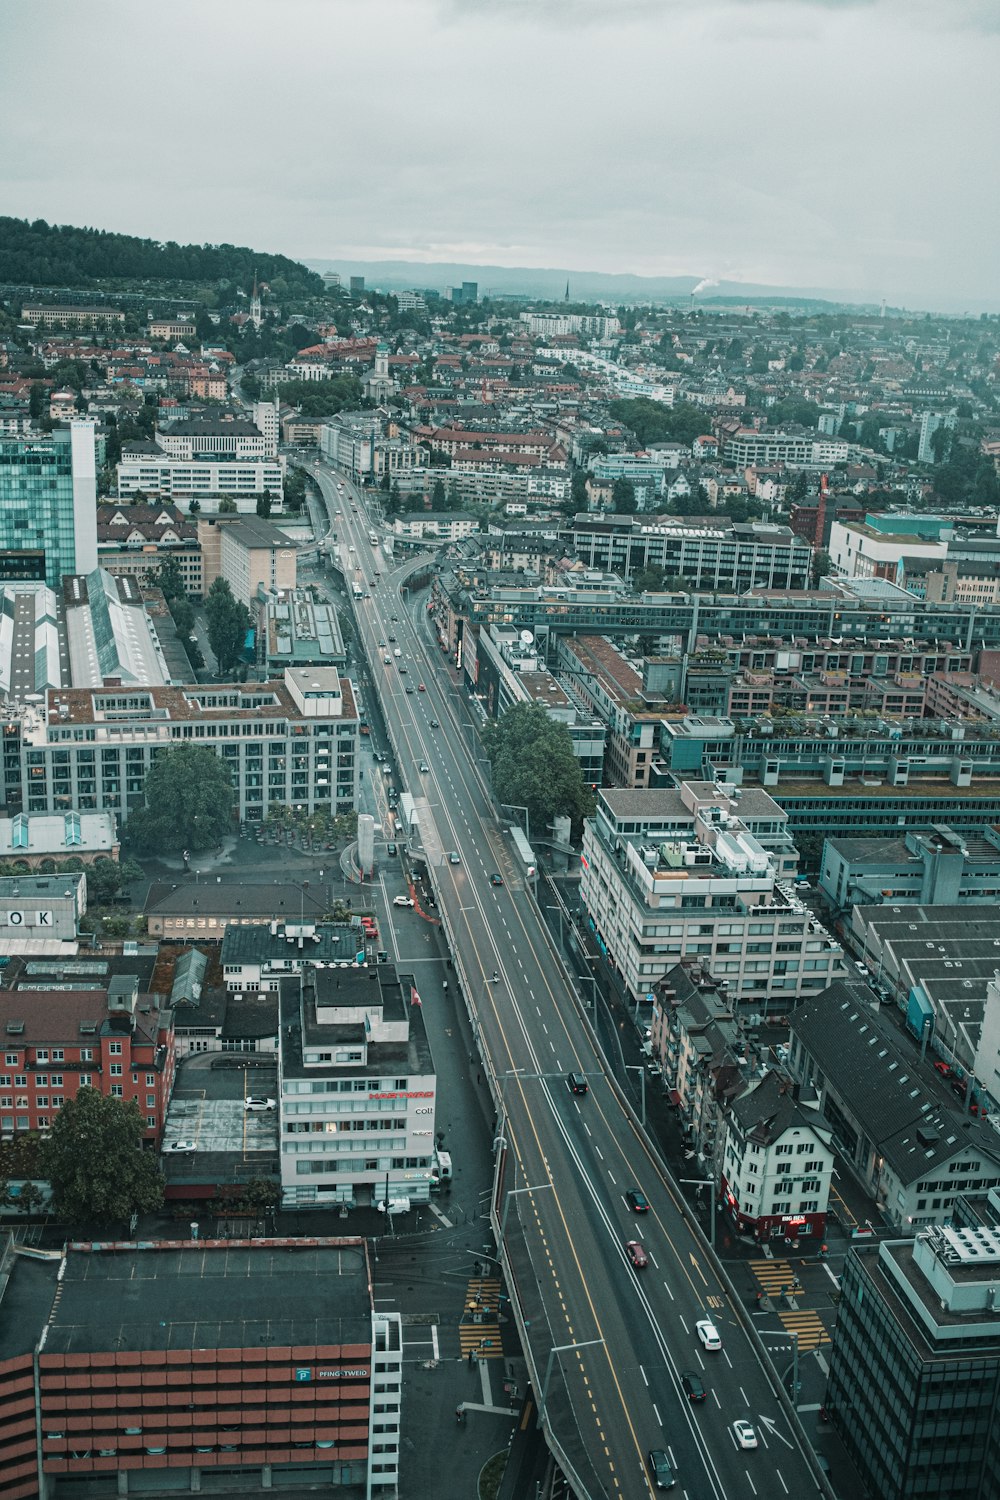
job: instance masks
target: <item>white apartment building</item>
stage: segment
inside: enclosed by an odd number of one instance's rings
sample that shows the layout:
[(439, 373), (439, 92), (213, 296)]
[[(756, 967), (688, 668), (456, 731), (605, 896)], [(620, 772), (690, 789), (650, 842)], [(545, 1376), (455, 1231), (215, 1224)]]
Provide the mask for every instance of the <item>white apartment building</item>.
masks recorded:
[(739, 469), (781, 463), (798, 468), (825, 468), (848, 461), (848, 441), (810, 430), (793, 433), (740, 427), (724, 444), (723, 457)]
[(306, 966), (300, 978), (287, 980), (281, 986), (279, 1059), (280, 1167), (284, 1207), (369, 1206), (387, 1198), (422, 1203), (429, 1201), (435, 1143), (436, 1080), (419, 1001), (411, 975), (399, 976), (392, 964)]
[(641, 518), (630, 515), (595, 515), (580, 513), (574, 518), (567, 533), (578, 556), (588, 568), (599, 569), (626, 578), (652, 567), (661, 567), (669, 574), (681, 576), (694, 589), (740, 593), (752, 588), (797, 590), (811, 587), (812, 547), (785, 526), (760, 522), (738, 523), (722, 528), (678, 524), (670, 518)]
[(794, 1247), (803, 1238), (824, 1237), (834, 1163), (831, 1129), (817, 1111), (801, 1107), (794, 1084), (774, 1071), (753, 1082), (732, 1104), (726, 1116), (727, 1129), (718, 1195), (741, 1234), (751, 1234), (760, 1242), (780, 1240)]
[(849, 578), (884, 578), (894, 582), (901, 581), (906, 564), (917, 561), (943, 564), (948, 560), (948, 540), (936, 541), (914, 534), (880, 531), (863, 523), (846, 523), (835, 521), (831, 528), (829, 555), (833, 569), (837, 574)]
[(778, 875), (780, 855), (766, 848), (755, 827), (779, 848), (786, 839), (784, 812), (766, 793), (747, 790), (736, 801), (712, 783), (685, 782), (676, 790), (605, 789), (599, 792), (596, 816), (585, 823), (582, 862), (581, 902), (601, 950), (635, 1002), (650, 995), (664, 973), (682, 958), (697, 958), (741, 1008), (787, 1011), (795, 999), (821, 990), (847, 970), (843, 953)]
[[(146, 494), (157, 494), (177, 500), (227, 495), (237, 498), (270, 494), (273, 508), (280, 508), (283, 500), (283, 478), (281, 464), (276, 460), (255, 459), (183, 459), (167, 455), (125, 452), (117, 467), (117, 497), (126, 498), (140, 491)], [(258, 433), (258, 442), (263, 443), (263, 439)]]
[[(264, 435), (256, 423), (243, 419), (209, 420), (198, 417), (176, 421), (157, 431), (156, 442), (168, 457), (190, 460), (197, 458), (220, 458), (244, 460), (255, 460), (274, 455), (276, 448), (268, 455)], [(258, 403), (272, 411), (271, 403)]]
[(287, 668), (280, 680), (254, 684), (49, 690), (41, 712), (10, 720), (4, 730), (0, 791), (9, 812), (50, 813), (64, 810), (113, 812), (124, 825), (132, 808), (142, 803), (144, 778), (157, 752), (174, 744), (193, 743), (212, 749), (230, 768), (235, 794), (235, 813), (242, 821), (262, 821), (271, 805), (298, 806), (308, 811), (348, 812), (357, 808), (359, 719), (352, 684), (329, 667)]

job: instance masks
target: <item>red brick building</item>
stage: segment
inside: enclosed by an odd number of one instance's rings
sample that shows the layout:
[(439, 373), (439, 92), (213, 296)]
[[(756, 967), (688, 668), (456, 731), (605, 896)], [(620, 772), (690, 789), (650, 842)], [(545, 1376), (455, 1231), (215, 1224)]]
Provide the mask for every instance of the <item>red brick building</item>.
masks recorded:
[(25, 1131), (46, 1132), (60, 1107), (84, 1085), (98, 1089), (103, 1095), (136, 1102), (146, 1123), (146, 1139), (159, 1143), (173, 1084), (175, 1057), (172, 1011), (159, 1011), (150, 997), (140, 995), (136, 977), (112, 977), (106, 990), (22, 990), (0, 991), (0, 1033), (3, 1037), (0, 1076), (0, 1134), (8, 1136)]

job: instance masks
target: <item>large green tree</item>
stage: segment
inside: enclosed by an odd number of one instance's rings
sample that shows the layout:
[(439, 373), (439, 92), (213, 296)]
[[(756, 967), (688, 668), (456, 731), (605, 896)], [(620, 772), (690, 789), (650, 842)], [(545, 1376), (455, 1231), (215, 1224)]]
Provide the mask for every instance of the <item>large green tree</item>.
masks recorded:
[(220, 673), (229, 672), (239, 660), (243, 651), (246, 635), (251, 626), (250, 614), (245, 605), (235, 599), (228, 581), (220, 577), (213, 582), (206, 599), (205, 607), (210, 645), (218, 663)]
[(119, 1223), (127, 1220), (133, 1212), (153, 1212), (162, 1204), (164, 1183), (156, 1157), (143, 1149), (144, 1121), (137, 1104), (105, 1096), (93, 1087), (83, 1087), (57, 1112), (43, 1149), (42, 1162), (53, 1191), (53, 1213), (71, 1223)]
[(171, 853), (183, 850), (195, 851), (216, 845), (231, 826), (234, 795), (229, 766), (211, 750), (202, 746), (179, 744), (161, 752), (151, 766), (144, 783), (144, 806), (135, 808), (130, 814), (125, 835), (136, 852), (150, 854)]
[(591, 815), (595, 805), (592, 789), (584, 783), (580, 765), (573, 752), (571, 736), (566, 726), (552, 718), (541, 705), (533, 704), (516, 704), (498, 720), (489, 722), (483, 731), (483, 745), (490, 761), (494, 790), (500, 803), (527, 808), (531, 827), (538, 834), (550, 825), (555, 816), (564, 815), (572, 818), (574, 834), (579, 834), (584, 818)]

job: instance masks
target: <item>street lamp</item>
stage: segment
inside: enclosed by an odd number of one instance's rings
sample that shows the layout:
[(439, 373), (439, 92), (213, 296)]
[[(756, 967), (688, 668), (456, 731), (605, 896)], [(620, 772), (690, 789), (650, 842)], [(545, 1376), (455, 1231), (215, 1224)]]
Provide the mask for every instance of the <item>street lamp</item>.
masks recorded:
[(644, 1130), (646, 1126), (646, 1075), (645, 1068), (640, 1065), (625, 1065), (625, 1071), (634, 1071), (638, 1073), (640, 1077), (641, 1089), (641, 1125)]
[(696, 1185), (700, 1187), (708, 1187), (710, 1191), (709, 1203), (710, 1219), (710, 1244), (714, 1253), (716, 1245), (714, 1189), (714, 1182), (710, 1179), (706, 1178), (684, 1179), (676, 1179), (680, 1184), (691, 1185)]
[(561, 1346), (555, 1346), (550, 1350), (538, 1402), (540, 1426), (544, 1424), (546, 1417), (546, 1403), (549, 1380), (551, 1375), (552, 1366), (556, 1355), (566, 1352), (596, 1345), (604, 1345), (605, 1340), (601, 1338), (577, 1343), (571, 1343)]
[(499, 1238), (501, 1249), (505, 1242), (506, 1225), (510, 1206), (510, 1200), (515, 1196), (525, 1193), (529, 1193), (553, 1188), (554, 1184), (550, 1181), (536, 1185), (529, 1185), (519, 1188), (509, 1190), (505, 1195), (504, 1209), (501, 1219)]

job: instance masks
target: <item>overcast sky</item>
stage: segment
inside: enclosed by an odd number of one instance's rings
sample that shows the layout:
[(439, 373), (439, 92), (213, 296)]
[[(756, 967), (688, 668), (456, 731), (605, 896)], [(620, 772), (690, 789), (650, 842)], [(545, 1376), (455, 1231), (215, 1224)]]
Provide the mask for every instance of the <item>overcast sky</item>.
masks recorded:
[(1000, 0), (268, 0), (44, 0), (0, 0), (0, 55), (5, 61), (0, 118), (0, 212), (187, 241), (229, 241), (300, 257), (441, 260), (702, 277), (851, 290), (913, 306), (1000, 306), (997, 282)]

